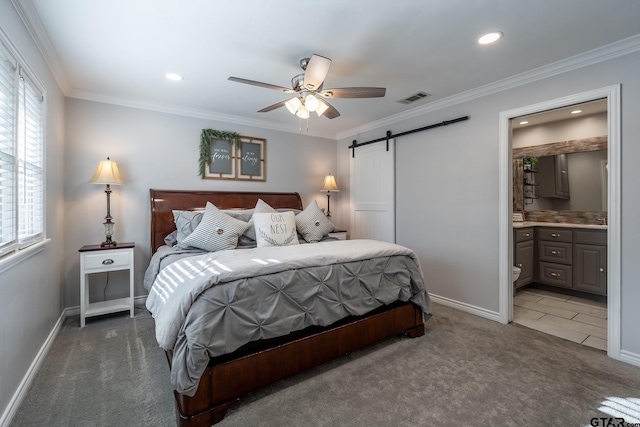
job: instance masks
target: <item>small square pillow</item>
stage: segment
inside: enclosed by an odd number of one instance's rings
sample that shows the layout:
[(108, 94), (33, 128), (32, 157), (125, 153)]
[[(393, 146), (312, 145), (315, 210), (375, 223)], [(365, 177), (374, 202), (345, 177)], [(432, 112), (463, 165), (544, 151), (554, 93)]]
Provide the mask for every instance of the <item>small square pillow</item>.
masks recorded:
[(334, 224), (327, 218), (314, 200), (311, 204), (296, 216), (296, 225), (298, 232), (300, 232), (306, 241), (310, 243), (320, 241), (322, 238), (335, 229)]
[[(254, 209), (254, 213), (274, 213), (277, 211), (261, 199), (258, 200)], [(253, 217), (249, 221), (249, 226), (245, 232), (244, 235), (248, 237), (253, 240), (257, 240), (256, 235)]]
[(235, 219), (219, 210), (212, 203), (208, 202), (201, 221), (194, 231), (185, 238), (182, 244), (188, 246), (199, 248), (211, 252), (236, 248), (239, 236), (243, 234), (249, 224), (240, 220)]
[(274, 246), (282, 246), (295, 245), (299, 244), (297, 236), (295, 213), (291, 212), (287, 212), (281, 213), (275, 212), (273, 213), (254, 213), (253, 218), (255, 228), (257, 247)]
[(181, 242), (194, 231), (201, 221), (204, 213), (204, 210), (189, 211), (173, 210), (174, 220), (177, 229), (176, 242), (176, 247), (183, 249), (188, 248)]

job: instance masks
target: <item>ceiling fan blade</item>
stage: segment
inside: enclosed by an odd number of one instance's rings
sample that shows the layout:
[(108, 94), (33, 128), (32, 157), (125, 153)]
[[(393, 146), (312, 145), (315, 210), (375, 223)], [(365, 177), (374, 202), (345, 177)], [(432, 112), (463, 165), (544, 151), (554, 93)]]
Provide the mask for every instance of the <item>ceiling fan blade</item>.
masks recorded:
[(325, 79), (331, 65), (331, 59), (314, 54), (307, 63), (304, 78), (304, 87), (309, 90), (316, 90), (321, 87)]
[(349, 88), (338, 88), (326, 89), (317, 93), (320, 95), (327, 98), (367, 98), (384, 97), (386, 93), (386, 88), (370, 87), (351, 87)]
[(321, 98), (317, 98), (320, 104), (321, 104), (327, 107), (327, 108), (322, 115), (328, 118), (328, 119), (332, 119), (340, 116), (340, 114), (333, 106), (323, 99)]
[(233, 77), (229, 77), (228, 80), (235, 82), (251, 85), (282, 91), (288, 93), (295, 93), (292, 89), (279, 86), (261, 82), (241, 78)]
[(258, 111), (259, 112), (268, 112), (284, 106), (288, 100), (283, 100), (285, 101), (282, 101), (264, 108)]

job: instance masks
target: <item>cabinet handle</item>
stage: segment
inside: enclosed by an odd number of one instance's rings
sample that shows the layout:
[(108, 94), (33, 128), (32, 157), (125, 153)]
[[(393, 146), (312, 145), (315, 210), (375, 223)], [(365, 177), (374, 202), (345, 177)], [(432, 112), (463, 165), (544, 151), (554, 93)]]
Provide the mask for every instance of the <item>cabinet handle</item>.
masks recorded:
[(560, 237), (560, 234), (553, 233), (549, 235), (552, 237)]
[(521, 263), (516, 265), (518, 266), (516, 267), (520, 267), (521, 269), (522, 265)]
[(524, 237), (529, 237), (530, 235), (531, 234), (528, 233), (524, 234)]
[(102, 261), (102, 264), (105, 265), (109, 265), (114, 263), (114, 260), (112, 259), (106, 259)]
[(555, 273), (551, 273), (549, 274), (553, 277), (559, 276), (559, 274)]
[(551, 254), (556, 255), (554, 254), (558, 254), (558, 252), (557, 251), (553, 251), (552, 249)]
[(604, 268), (599, 268), (600, 273), (601, 272), (604, 272)]

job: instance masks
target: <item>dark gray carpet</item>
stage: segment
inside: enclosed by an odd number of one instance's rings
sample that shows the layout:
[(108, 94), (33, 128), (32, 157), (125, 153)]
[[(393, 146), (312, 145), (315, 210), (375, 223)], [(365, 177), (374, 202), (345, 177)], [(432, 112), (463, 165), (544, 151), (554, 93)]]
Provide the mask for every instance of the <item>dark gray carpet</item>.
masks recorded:
[[(610, 417), (598, 409), (608, 397), (631, 398), (640, 411), (640, 369), (608, 358), (603, 352), (518, 326), (503, 325), (436, 304), (436, 314), (427, 323), (427, 334), (419, 339), (394, 338), (253, 393), (231, 408), (221, 426), (433, 426), (456, 425), (503, 426), (588, 426), (592, 417)], [(15, 417), (11, 426), (175, 426), (173, 399), (166, 359), (154, 340), (153, 321), (144, 310), (139, 310), (135, 320), (119, 315), (89, 320), (88, 326), (81, 331), (78, 318), (68, 318)]]

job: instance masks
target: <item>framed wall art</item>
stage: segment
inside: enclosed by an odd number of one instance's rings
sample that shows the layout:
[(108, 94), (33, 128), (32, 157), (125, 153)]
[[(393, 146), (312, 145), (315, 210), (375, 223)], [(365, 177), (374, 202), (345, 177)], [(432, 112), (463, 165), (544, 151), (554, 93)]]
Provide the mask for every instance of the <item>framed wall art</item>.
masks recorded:
[(237, 179), (241, 180), (262, 181), (266, 181), (266, 139), (241, 136), (239, 140), (237, 160), (238, 164), (237, 169)]
[(203, 129), (201, 136), (200, 148), (199, 173), (203, 179), (242, 180), (262, 182), (266, 181), (266, 139), (246, 136), (242, 136), (234, 132), (220, 131), (209, 129)]

